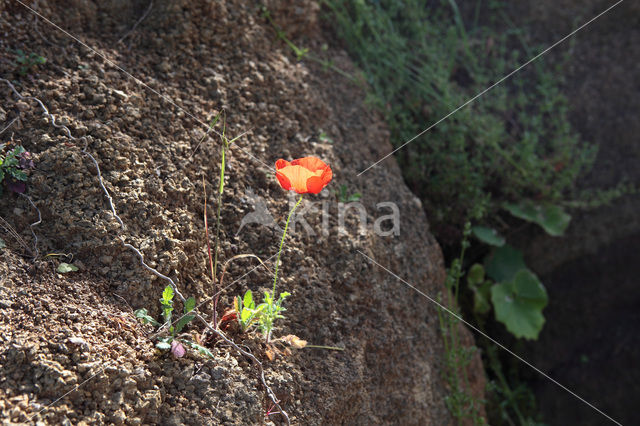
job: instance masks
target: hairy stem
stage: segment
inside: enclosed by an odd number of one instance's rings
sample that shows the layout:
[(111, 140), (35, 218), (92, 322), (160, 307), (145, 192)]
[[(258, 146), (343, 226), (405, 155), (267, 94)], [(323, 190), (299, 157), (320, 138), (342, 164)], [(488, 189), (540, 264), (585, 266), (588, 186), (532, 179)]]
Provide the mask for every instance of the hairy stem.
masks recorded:
[(276, 286), (277, 282), (279, 266), (281, 253), (287, 232), (288, 226), (291, 218), (294, 212), (304, 197), (301, 195), (297, 202), (291, 210), (288, 215), (283, 233), (280, 244), (279, 249), (276, 260), (273, 286), (273, 290), (272, 297), (275, 299)]

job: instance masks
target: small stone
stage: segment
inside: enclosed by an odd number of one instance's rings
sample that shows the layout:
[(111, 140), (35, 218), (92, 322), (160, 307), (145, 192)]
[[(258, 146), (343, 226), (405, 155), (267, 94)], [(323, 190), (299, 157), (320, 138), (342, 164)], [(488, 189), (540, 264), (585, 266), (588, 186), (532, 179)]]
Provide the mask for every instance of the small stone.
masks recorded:
[(68, 342), (74, 345), (82, 346), (87, 345), (88, 345), (86, 341), (83, 339), (79, 337), (72, 337), (68, 339)]
[(171, 65), (166, 61), (164, 61), (157, 65), (157, 66), (158, 71), (165, 72), (163, 73), (168, 73), (171, 69)]
[(28, 104), (26, 102), (22, 101), (18, 101), (16, 104), (16, 106), (22, 113), (30, 108)]
[(119, 90), (113, 89), (112, 92), (113, 95), (117, 98), (121, 100), (125, 100), (129, 97), (128, 96), (125, 92)]
[(113, 414), (112, 419), (113, 423), (117, 425), (123, 425), (126, 419), (126, 415), (122, 409), (119, 409)]
[(92, 99), (92, 103), (95, 104), (104, 104), (106, 101), (106, 97), (105, 95), (100, 93), (97, 93), (93, 95)]

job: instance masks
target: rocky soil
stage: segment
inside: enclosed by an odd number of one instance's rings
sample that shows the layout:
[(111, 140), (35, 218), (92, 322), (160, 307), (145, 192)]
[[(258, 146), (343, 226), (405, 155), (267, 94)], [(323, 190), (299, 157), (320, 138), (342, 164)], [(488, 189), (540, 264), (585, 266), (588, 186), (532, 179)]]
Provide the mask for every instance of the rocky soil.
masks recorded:
[[(252, 363), (227, 345), (209, 343), (214, 360), (191, 353), (180, 360), (154, 350), (150, 328), (136, 321), (132, 310), (143, 307), (158, 315), (158, 299), (166, 283), (147, 272), (122, 240), (139, 248), (150, 265), (175, 280), (183, 293), (202, 301), (215, 291), (208, 274), (203, 214), (203, 176), (207, 183), (209, 224), (216, 207), (214, 191), (220, 163), (219, 140), (212, 132), (205, 138), (206, 123), (224, 108), (229, 136), (245, 135), (235, 142), (228, 156), (222, 211), (222, 261), (244, 252), (258, 255), (272, 267), (280, 236), (279, 229), (251, 223), (238, 232), (243, 215), (252, 212), (259, 196), (279, 225), (283, 225), (291, 200), (278, 185), (271, 168), (276, 159), (317, 155), (332, 165), (335, 179), (324, 192), (303, 202), (310, 228), (291, 233), (283, 255), (280, 289), (292, 292), (277, 335), (294, 334), (314, 344), (344, 347), (345, 351), (302, 349), (289, 357), (268, 361), (257, 339), (237, 334), (235, 342), (248, 345), (264, 363), (267, 380), (294, 424), (447, 424), (450, 418), (443, 400), (447, 393), (441, 378), (443, 350), (433, 304), (363, 257), (364, 252), (429, 295), (441, 293), (445, 270), (440, 249), (430, 233), (420, 202), (409, 192), (393, 159), (357, 178), (356, 174), (391, 149), (382, 119), (364, 107), (364, 92), (351, 81), (312, 62), (298, 62), (261, 16), (259, 2), (186, 0), (142, 1), (72, 1), (34, 2), (36, 10), (87, 45), (83, 46), (15, 1), (0, 2), (0, 77), (13, 81), (19, 93), (39, 98), (60, 123), (70, 129), (73, 139), (54, 126), (34, 100), (19, 100), (1, 80), (0, 126), (15, 121), (0, 137), (33, 151), (36, 163), (27, 193), (42, 214), (42, 223), (34, 227), (40, 257), (34, 261), (27, 255), (35, 244), (29, 226), (38, 215), (25, 198), (6, 193), (2, 198), (0, 214), (24, 242), (3, 231), (0, 236), (8, 245), (0, 253), (0, 412), (4, 424), (255, 424), (284, 421), (277, 413), (265, 419), (270, 404)], [(325, 55), (347, 72), (355, 71), (343, 52), (331, 47), (324, 52), (316, 2), (269, 1), (271, 14), (295, 42)], [(219, 309), (229, 308), (234, 294), (269, 288), (271, 274), (249, 259), (232, 263)], [(361, 194), (367, 221), (361, 227), (353, 209), (340, 229), (336, 191), (342, 185)], [(400, 213), (400, 235), (381, 236), (374, 232), (374, 220), (390, 213), (380, 202), (396, 202)], [(13, 64), (16, 49), (44, 55), (48, 62), (21, 77)], [(114, 219), (92, 162), (82, 151), (84, 146), (96, 159), (124, 228)], [(80, 271), (63, 275), (54, 270), (63, 257), (51, 253), (70, 255)], [(480, 397), (485, 385), (478, 359), (471, 370), (474, 389)], [(200, 309), (211, 319), (212, 306), (209, 302)], [(196, 325), (187, 330), (194, 336), (204, 331)], [(323, 201), (331, 214), (323, 215), (320, 207)]]

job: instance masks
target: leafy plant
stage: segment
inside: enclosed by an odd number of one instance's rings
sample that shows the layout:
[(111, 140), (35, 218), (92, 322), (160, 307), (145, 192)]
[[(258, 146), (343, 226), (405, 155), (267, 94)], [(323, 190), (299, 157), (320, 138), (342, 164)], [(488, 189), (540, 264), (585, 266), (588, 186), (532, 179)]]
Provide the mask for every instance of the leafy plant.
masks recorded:
[[(515, 50), (526, 42), (520, 31), (493, 31), (490, 27), (475, 24), (465, 29), (459, 10), (453, 1), (408, 0), (401, 2), (390, 0), (367, 2), (356, 0), (326, 0), (331, 20), (352, 56), (366, 74), (371, 104), (385, 115), (396, 147), (404, 146), (396, 155), (408, 185), (423, 200), (435, 233), (446, 250), (455, 251), (459, 241), (459, 230), (478, 204), (484, 206), (484, 216), (477, 219), (483, 226), (500, 214), (505, 203), (515, 205), (534, 199), (543, 206), (558, 205), (575, 196), (575, 181), (591, 168), (596, 152), (595, 146), (581, 142), (568, 124), (568, 102), (559, 89), (561, 82), (557, 70), (538, 61), (525, 80), (517, 76), (491, 88), (490, 92), (462, 109), (458, 108), (492, 85), (498, 78), (508, 74), (536, 52), (525, 43), (526, 58)], [(491, 2), (491, 26), (500, 28), (510, 24), (499, 2)], [(550, 209), (544, 222), (555, 222), (548, 230), (552, 233), (560, 232), (567, 218), (556, 209)], [(429, 127), (428, 135), (412, 140)]]
[(174, 357), (179, 358), (185, 355), (184, 344), (198, 351), (199, 353), (213, 358), (213, 354), (205, 347), (199, 344), (181, 337), (180, 334), (186, 325), (190, 323), (195, 317), (194, 310), (197, 303), (193, 297), (188, 298), (184, 304), (183, 309), (183, 313), (178, 320), (172, 321), (174, 306), (174, 291), (171, 285), (167, 285), (163, 291), (162, 296), (159, 300), (161, 307), (163, 323), (159, 322), (151, 316), (146, 308), (139, 309), (134, 312), (135, 316), (143, 321), (144, 324), (151, 324), (158, 328), (158, 332), (163, 332), (157, 338), (156, 347), (161, 350), (170, 350)]
[(264, 302), (257, 308), (261, 311), (258, 316), (259, 328), (268, 343), (271, 339), (271, 335), (274, 327), (275, 320), (282, 319), (285, 317), (281, 313), (287, 310), (282, 305), (286, 297), (290, 296), (290, 293), (286, 292), (281, 292), (277, 301), (273, 296), (274, 293), (264, 292)]
[(46, 63), (46, 58), (36, 53), (32, 52), (27, 55), (23, 50), (17, 49), (16, 54), (15, 65), (17, 69), (19, 74), (22, 76), (26, 75), (34, 70), (38, 65), (42, 65)]
[(247, 290), (243, 298), (234, 297), (234, 305), (237, 315), (237, 319), (240, 325), (242, 332), (246, 332), (252, 325), (257, 322), (260, 315), (265, 306), (264, 304), (259, 305), (256, 309), (256, 307), (251, 290)]
[(318, 138), (323, 143), (327, 143), (331, 144), (334, 142), (332, 138), (324, 131), (320, 131)]
[[(524, 262), (522, 253), (507, 244), (494, 250), (493, 254), (485, 259), (485, 265), (475, 264), (469, 268), (467, 275), (467, 285), (473, 293), (473, 309), (476, 314), (485, 315), (493, 308), (495, 313), (495, 319), (505, 325), (508, 331), (518, 338), (537, 339), (545, 321), (542, 312), (548, 302), (546, 289), (534, 273), (529, 270)], [(485, 272), (490, 278), (485, 278)]]
[(302, 48), (293, 43), (286, 35), (286, 34), (274, 21), (269, 10), (263, 5), (261, 7), (262, 15), (272, 27), (276, 33), (277, 37), (285, 43), (294, 53), (297, 61), (301, 61), (306, 58), (321, 65), (326, 70), (331, 70), (354, 82), (358, 83), (358, 81), (349, 73), (335, 66), (331, 60), (324, 59), (311, 53), (308, 48)]
[[(26, 190), (27, 171), (34, 168), (34, 165), (31, 154), (27, 151), (22, 146), (18, 145), (11, 149), (4, 155), (0, 154), (0, 184), (4, 181), (8, 189), (13, 192), (22, 193)], [(5, 144), (0, 144), (0, 153), (4, 150)], [(2, 193), (2, 186), (0, 186), (0, 196)]]
[[(445, 305), (450, 312), (446, 312), (438, 306), (438, 317), (445, 350), (445, 364), (444, 377), (450, 389), (449, 393), (445, 398), (445, 402), (451, 414), (458, 420), (458, 424), (463, 424), (463, 420), (468, 420), (474, 425), (486, 425), (486, 419), (480, 415), (479, 407), (484, 403), (473, 396), (468, 378), (467, 369), (477, 348), (463, 346), (458, 333), (460, 324), (459, 297), (460, 281), (465, 253), (469, 245), (468, 238), (471, 234), (471, 225), (467, 223), (463, 232), (462, 248), (459, 257), (453, 260), (446, 277), (445, 286), (447, 290), (447, 296), (445, 301), (441, 295), (438, 302)], [(457, 315), (452, 315), (451, 311)]]
[(347, 186), (343, 183), (339, 188), (339, 190), (335, 192), (339, 202), (346, 203), (359, 201), (362, 197), (361, 193), (357, 192), (353, 193), (349, 195)]

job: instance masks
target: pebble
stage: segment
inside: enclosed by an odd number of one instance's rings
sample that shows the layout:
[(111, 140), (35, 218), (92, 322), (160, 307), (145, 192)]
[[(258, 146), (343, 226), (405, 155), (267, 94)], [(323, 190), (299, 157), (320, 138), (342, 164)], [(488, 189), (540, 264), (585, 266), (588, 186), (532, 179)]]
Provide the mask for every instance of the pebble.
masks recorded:
[(129, 97), (128, 96), (125, 92), (119, 90), (113, 89), (112, 92), (113, 95), (117, 98), (121, 100), (125, 100)]

